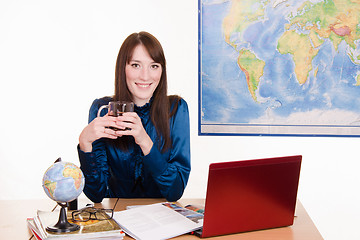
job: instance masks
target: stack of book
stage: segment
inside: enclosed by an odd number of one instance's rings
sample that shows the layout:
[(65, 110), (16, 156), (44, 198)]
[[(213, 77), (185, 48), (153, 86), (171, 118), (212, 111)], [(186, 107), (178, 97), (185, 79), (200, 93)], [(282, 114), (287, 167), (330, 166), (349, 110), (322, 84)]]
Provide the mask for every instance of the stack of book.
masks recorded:
[[(72, 232), (62, 233), (54, 233), (46, 231), (46, 227), (55, 225), (59, 218), (59, 211), (50, 212), (38, 210), (36, 216), (32, 218), (28, 218), (27, 221), (28, 226), (37, 240), (54, 239), (58, 240), (67, 239), (72, 239), (76, 240), (83, 239), (122, 239), (125, 235), (120, 226), (113, 219), (101, 220), (103, 221), (95, 220), (91, 220), (84, 222), (76, 222), (76, 224), (80, 226), (80, 229)], [(68, 222), (73, 223), (71, 219), (71, 211), (68, 215)]]
[[(175, 203), (167, 202), (146, 205), (128, 206), (126, 210), (114, 212), (113, 218), (100, 221), (98, 220), (91, 220), (84, 222), (76, 222), (81, 228), (73, 232), (65, 233), (52, 233), (47, 231), (46, 227), (55, 225), (59, 218), (59, 211), (50, 212), (42, 211), (38, 211), (35, 217), (27, 219), (28, 226), (37, 240), (54, 239), (58, 240), (69, 239), (79, 240), (80, 239), (122, 239), (126, 234), (138, 240), (155, 240), (172, 238), (180, 235), (189, 233), (202, 228), (203, 222), (203, 209), (192, 205), (182, 207)], [(71, 212), (67, 212), (67, 216), (69, 223), (74, 223), (71, 216)]]

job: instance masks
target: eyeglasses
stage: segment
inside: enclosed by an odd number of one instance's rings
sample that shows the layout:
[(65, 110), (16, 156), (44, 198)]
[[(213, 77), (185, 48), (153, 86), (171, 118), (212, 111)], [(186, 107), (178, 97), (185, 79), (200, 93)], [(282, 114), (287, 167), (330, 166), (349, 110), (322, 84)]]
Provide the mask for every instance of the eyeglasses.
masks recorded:
[(91, 220), (100, 220), (98, 221), (104, 220), (108, 220), (113, 218), (113, 209), (93, 208), (95, 207), (89, 206), (86, 207), (79, 210), (75, 211), (72, 212), (72, 220), (76, 222), (85, 222)]

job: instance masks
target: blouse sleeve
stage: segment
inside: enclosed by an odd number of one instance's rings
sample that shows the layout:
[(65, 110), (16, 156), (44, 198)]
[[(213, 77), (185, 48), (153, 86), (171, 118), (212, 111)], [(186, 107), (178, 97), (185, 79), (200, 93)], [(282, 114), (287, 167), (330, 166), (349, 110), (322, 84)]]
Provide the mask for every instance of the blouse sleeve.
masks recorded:
[[(104, 197), (111, 197), (110, 188), (109, 190), (108, 184), (109, 174), (107, 162), (107, 158), (104, 140), (100, 139), (93, 142), (92, 147), (93, 145), (92, 152), (84, 152), (77, 146), (80, 163), (80, 167), (82, 171), (85, 176), (85, 186), (83, 191), (88, 198), (92, 201), (97, 203), (102, 201)], [(98, 110), (100, 106), (99, 100), (95, 100), (92, 105), (90, 109), (89, 116), (89, 123), (96, 118)]]
[(172, 145), (170, 150), (170, 154), (162, 154), (158, 147), (154, 144), (149, 154), (144, 157), (143, 161), (146, 168), (149, 169), (163, 196), (169, 201), (175, 201), (181, 198), (182, 195), (187, 184), (191, 168), (190, 163), (190, 131), (188, 107), (185, 100), (181, 99), (176, 113), (171, 119), (170, 126)]

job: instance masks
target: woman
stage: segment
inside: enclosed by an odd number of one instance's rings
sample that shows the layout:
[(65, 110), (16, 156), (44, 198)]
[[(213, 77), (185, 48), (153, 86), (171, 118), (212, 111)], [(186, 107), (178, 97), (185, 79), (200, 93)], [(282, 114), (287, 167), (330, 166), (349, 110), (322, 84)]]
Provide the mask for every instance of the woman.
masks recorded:
[[(80, 134), (78, 150), (81, 168), (85, 176), (85, 185), (84, 192), (88, 198), (94, 202), (101, 202), (104, 197), (117, 197), (132, 198), (139, 197), (154, 198), (163, 197), (170, 201), (176, 201), (181, 197), (186, 186), (190, 171), (190, 143), (189, 116), (187, 102), (178, 96), (167, 96), (167, 82), (165, 57), (161, 45), (155, 37), (146, 32), (132, 34), (126, 38), (120, 49), (117, 60), (115, 75), (115, 96), (95, 100), (90, 108), (89, 123)], [(104, 112), (100, 117), (96, 117), (98, 110), (102, 105), (106, 105), (111, 101), (120, 101), (133, 101), (135, 105), (135, 112), (124, 112), (123, 116), (113, 117)], [(108, 127), (115, 127), (123, 130), (115, 131)]]

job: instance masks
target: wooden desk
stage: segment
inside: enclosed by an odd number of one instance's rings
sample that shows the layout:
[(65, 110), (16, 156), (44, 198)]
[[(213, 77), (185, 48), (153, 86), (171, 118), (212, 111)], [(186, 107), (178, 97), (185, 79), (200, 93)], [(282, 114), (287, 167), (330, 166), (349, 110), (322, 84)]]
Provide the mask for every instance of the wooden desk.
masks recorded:
[[(51, 200), (44, 199), (42, 200), (25, 200), (27, 201), (18, 200), (14, 201), (0, 200), (0, 211), (2, 215), (0, 222), (0, 227), (1, 239), (17, 239), (22, 240), (27, 239), (31, 239), (32, 235), (27, 227), (26, 218), (35, 216), (37, 210), (51, 211), (56, 204)], [(298, 200), (295, 220), (293, 226), (259, 231), (220, 236), (212, 239), (230, 239), (263, 240), (267, 240), (274, 239), (279, 240), (283, 239), (300, 240), (314, 240), (323, 239), (321, 235), (317, 229), (301, 203)], [(166, 199), (105, 199), (102, 203), (94, 205), (97, 207), (110, 208), (115, 207), (115, 211), (123, 210), (129, 205), (142, 205), (160, 202), (164, 202)], [(195, 204), (204, 205), (204, 199), (181, 199), (177, 202), (184, 206), (188, 204)], [(174, 239), (199, 239), (198, 237), (191, 235), (183, 235)], [(80, 208), (91, 202), (86, 199), (79, 199), (79, 208)], [(132, 239), (127, 236), (123, 239)]]

